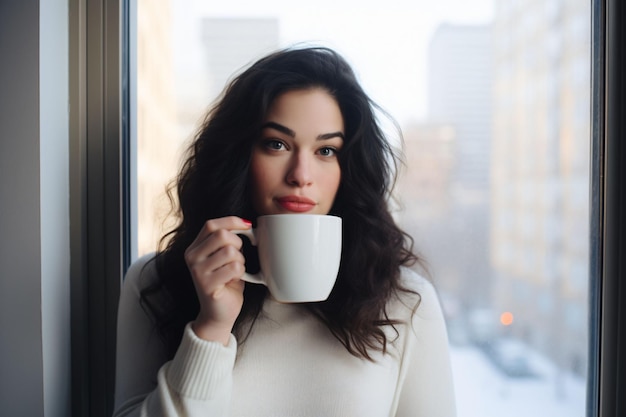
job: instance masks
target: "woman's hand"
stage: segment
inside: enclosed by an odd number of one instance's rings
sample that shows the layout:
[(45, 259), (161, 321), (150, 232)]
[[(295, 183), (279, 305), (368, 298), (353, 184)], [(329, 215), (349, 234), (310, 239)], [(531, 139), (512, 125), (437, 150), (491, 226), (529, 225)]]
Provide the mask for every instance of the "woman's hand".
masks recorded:
[(206, 340), (217, 341), (227, 345), (229, 340), (233, 325), (241, 310), (243, 302), (244, 282), (240, 280), (245, 271), (245, 259), (241, 251), (242, 241), (240, 237), (230, 231), (233, 230), (245, 230), (251, 227), (250, 223), (238, 217), (231, 216), (207, 221), (192, 244), (185, 250), (185, 260), (191, 274), (199, 300), (200, 312), (196, 319), (192, 324), (192, 328), (198, 337)]

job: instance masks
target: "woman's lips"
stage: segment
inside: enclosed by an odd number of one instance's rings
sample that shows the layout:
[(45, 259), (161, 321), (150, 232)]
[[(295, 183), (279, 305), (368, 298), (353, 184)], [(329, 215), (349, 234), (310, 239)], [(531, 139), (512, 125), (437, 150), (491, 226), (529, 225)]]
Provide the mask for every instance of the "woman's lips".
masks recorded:
[(313, 209), (316, 205), (315, 201), (305, 197), (297, 196), (288, 196), (282, 197), (276, 199), (277, 203), (284, 209), (292, 212), (296, 212), (300, 213), (309, 211)]

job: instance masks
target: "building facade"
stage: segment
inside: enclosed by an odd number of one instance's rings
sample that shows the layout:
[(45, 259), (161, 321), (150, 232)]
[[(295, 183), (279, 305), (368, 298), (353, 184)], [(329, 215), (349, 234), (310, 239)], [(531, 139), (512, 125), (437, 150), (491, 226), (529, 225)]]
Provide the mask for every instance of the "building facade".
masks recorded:
[(491, 25), (463, 25), (443, 24), (435, 31), (429, 46), (428, 83), (429, 123), (448, 126), (454, 130), (454, 143), (453, 162), (449, 179), (449, 205), (447, 222), (443, 233), (447, 240), (445, 256), (448, 261), (444, 266), (448, 273), (442, 277), (442, 281), (450, 280), (456, 283), (456, 296), (466, 312), (487, 307), (491, 304), (492, 275), (489, 260), (489, 189), (492, 112), (492, 76), (493, 72), (492, 29)]
[(497, 1), (495, 19), (495, 40), (494, 116), (491, 165), (491, 260), (496, 274), (494, 300), (499, 309), (518, 313), (510, 332), (546, 354), (562, 368), (583, 374), (585, 370), (587, 345), (587, 304), (589, 197), (590, 80), (589, 65), (590, 50), (589, 3), (581, 0), (551, 1)]

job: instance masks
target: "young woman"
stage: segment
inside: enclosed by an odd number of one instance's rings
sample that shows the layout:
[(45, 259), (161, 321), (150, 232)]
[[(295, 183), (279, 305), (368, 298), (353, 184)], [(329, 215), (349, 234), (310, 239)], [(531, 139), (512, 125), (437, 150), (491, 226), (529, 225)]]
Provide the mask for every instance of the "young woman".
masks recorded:
[[(412, 240), (395, 224), (387, 206), (396, 167), (396, 157), (377, 122), (374, 104), (363, 91), (349, 65), (334, 51), (324, 48), (299, 48), (279, 51), (256, 62), (233, 81), (204, 121), (177, 179), (179, 221), (164, 250), (136, 262), (128, 271), (119, 305), (116, 392), (116, 416), (126, 416), (455, 416), (455, 407), (445, 325), (435, 291), (428, 282), (407, 268), (419, 260), (412, 252)], [(245, 271), (259, 270), (254, 247), (233, 232), (250, 228), (258, 216), (281, 213), (333, 214), (343, 219), (343, 249), (338, 279), (326, 302), (281, 305), (260, 285), (246, 284), (240, 279)]]

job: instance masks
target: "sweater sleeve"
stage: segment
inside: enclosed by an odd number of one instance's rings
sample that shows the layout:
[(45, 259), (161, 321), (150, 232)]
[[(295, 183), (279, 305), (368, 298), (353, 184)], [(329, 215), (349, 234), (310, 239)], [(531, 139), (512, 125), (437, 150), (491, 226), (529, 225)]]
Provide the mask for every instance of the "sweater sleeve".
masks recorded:
[(434, 417), (454, 417), (456, 413), (455, 398), (446, 327), (442, 311), (434, 288), (428, 281), (414, 273), (410, 272), (411, 287), (417, 290), (420, 296), (420, 303), (412, 318), (412, 328), (409, 328), (406, 337), (400, 372), (400, 383), (397, 401), (396, 417), (419, 417), (423, 416)]
[(141, 258), (129, 268), (120, 297), (118, 314), (116, 376), (115, 399), (115, 416), (220, 416), (228, 415), (232, 385), (232, 373), (237, 347), (235, 338), (231, 335), (228, 346), (224, 346), (220, 343), (206, 341), (197, 337), (192, 330), (190, 324), (186, 326), (181, 343), (172, 361), (167, 361), (164, 346), (157, 334), (153, 323), (140, 304), (140, 288), (156, 278), (154, 266), (147, 258)]

